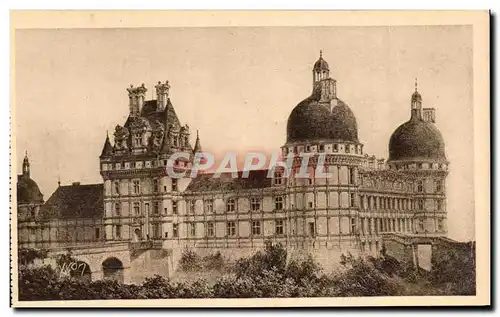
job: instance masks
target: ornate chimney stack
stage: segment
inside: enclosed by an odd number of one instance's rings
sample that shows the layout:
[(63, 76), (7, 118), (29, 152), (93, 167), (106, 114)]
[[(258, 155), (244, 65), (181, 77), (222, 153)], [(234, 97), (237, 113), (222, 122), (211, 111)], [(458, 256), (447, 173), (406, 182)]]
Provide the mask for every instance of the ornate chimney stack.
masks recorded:
[(129, 96), (129, 103), (130, 115), (133, 116), (139, 116), (140, 113), (145, 100), (145, 97), (147, 90), (144, 84), (144, 82), (141, 86), (135, 87), (132, 85), (128, 88), (127, 89)]
[(169, 95), (169, 91), (170, 87), (168, 79), (163, 85), (160, 80), (156, 86), (155, 85), (157, 97), (157, 109), (158, 111), (162, 111), (165, 109)]

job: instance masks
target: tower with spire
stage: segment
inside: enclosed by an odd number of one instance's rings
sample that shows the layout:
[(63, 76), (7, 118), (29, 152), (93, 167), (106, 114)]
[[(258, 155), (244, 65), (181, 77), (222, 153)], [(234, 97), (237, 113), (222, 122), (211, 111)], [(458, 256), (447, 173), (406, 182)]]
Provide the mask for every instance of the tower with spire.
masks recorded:
[(23, 160), (22, 169), (22, 175), (29, 178), (30, 176), (30, 165), (28, 157), (28, 154), (26, 150), (25, 152), (25, 156)]

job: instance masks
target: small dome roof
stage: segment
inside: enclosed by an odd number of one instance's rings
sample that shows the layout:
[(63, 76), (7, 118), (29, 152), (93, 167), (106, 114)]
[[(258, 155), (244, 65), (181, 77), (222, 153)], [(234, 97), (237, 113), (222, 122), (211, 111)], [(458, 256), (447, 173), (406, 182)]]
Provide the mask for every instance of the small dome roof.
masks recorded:
[(446, 161), (444, 140), (440, 132), (433, 123), (425, 121), (416, 117), (412, 117), (411, 119), (397, 128), (391, 136), (389, 144), (389, 161), (402, 160), (421, 160)]
[(313, 69), (315, 71), (322, 71), (324, 70), (329, 71), (329, 66), (327, 62), (320, 56), (320, 57), (315, 63)]
[(316, 99), (311, 96), (302, 101), (294, 108), (289, 116), (287, 126), (287, 142), (296, 142), (313, 140), (328, 139), (330, 138), (330, 112), (328, 108), (318, 103)]
[(43, 196), (36, 182), (26, 175), (18, 175), (17, 190), (17, 200), (18, 204), (34, 204), (43, 203)]

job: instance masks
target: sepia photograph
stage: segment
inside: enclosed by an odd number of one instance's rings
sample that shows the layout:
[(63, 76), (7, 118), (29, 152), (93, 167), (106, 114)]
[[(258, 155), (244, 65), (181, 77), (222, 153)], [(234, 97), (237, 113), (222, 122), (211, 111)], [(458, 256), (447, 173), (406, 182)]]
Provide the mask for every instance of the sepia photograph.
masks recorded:
[(489, 16), (487, 11), (442, 12), (334, 12), (154, 12), (28, 11), (11, 13), (11, 125), (11, 298), (13, 307), (115, 306), (208, 307), (435, 305), (486, 305), (490, 304), (489, 71)]

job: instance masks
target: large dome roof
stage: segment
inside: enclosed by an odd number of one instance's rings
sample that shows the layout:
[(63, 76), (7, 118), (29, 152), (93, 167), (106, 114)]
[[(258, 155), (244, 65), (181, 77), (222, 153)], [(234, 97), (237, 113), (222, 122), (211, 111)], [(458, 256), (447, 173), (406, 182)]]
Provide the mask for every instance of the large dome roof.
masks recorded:
[(17, 200), (18, 204), (34, 204), (43, 203), (43, 196), (36, 182), (30, 178), (26, 175), (18, 175), (17, 190)]
[(302, 101), (294, 108), (289, 116), (287, 126), (287, 142), (298, 142), (312, 140), (330, 139), (330, 127), (329, 129), (330, 121), (330, 112), (328, 108), (318, 103), (317, 99), (310, 97)]
[(337, 100), (337, 105), (332, 109), (331, 122), (331, 139), (338, 140), (354, 142), (358, 142), (358, 137), (357, 122), (353, 112), (348, 106), (348, 105), (341, 100)]
[(408, 160), (421, 160), (446, 161), (444, 140), (439, 130), (431, 122), (427, 122), (417, 117), (412, 117), (409, 121), (398, 127), (391, 136), (389, 144), (389, 161)]
[(329, 105), (325, 105), (318, 102), (319, 96), (313, 95), (298, 104), (292, 111), (288, 119), (287, 130), (287, 143), (295, 142), (327, 140), (332, 141), (358, 142), (357, 127), (356, 119), (350, 108), (342, 101), (336, 98), (337, 104), (330, 112)]

